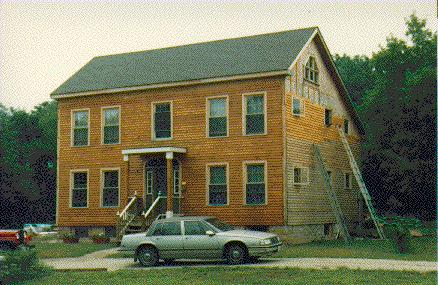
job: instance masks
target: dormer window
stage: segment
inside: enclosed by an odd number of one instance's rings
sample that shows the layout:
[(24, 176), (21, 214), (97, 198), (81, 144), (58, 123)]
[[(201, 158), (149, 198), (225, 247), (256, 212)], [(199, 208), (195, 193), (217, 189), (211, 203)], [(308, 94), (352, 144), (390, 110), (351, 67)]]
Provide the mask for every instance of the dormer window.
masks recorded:
[(304, 71), (304, 77), (305, 79), (314, 83), (319, 83), (319, 73), (315, 58), (312, 56), (310, 56), (305, 66)]

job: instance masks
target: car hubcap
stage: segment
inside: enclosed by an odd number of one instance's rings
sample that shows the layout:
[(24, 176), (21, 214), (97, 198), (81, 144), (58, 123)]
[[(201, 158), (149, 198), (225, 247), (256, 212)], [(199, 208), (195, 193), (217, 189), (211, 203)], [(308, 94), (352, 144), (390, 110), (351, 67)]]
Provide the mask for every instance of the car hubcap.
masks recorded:
[(232, 252), (232, 256), (235, 260), (236, 259), (240, 258), (240, 252), (237, 250), (233, 250)]
[(151, 254), (149, 253), (145, 253), (141, 256), (143, 257), (143, 261), (148, 262), (152, 261), (151, 260)]

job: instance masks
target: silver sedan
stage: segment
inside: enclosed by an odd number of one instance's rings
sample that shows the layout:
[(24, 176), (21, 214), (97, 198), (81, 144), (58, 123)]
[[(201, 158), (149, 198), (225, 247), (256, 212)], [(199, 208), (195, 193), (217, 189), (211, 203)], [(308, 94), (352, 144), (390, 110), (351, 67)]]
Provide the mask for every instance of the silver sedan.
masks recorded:
[(220, 221), (213, 217), (173, 217), (160, 220), (156, 220), (151, 226), (146, 233), (130, 234), (123, 237), (121, 242), (120, 251), (129, 251), (134, 252), (134, 260), (139, 261), (142, 266), (155, 266), (161, 258), (165, 263), (169, 263), (176, 259), (226, 259), (229, 264), (240, 264), (252, 259), (271, 254), (278, 251), (282, 243), (277, 235), (270, 233), (256, 231), (242, 230), (238, 230)]

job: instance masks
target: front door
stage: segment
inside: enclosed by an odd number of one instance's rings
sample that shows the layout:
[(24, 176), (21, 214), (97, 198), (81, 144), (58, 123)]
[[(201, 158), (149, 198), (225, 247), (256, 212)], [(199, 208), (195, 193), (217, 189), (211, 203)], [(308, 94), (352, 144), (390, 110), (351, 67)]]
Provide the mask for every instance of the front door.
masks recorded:
[[(167, 195), (167, 176), (166, 159), (163, 157), (158, 157), (156, 158), (152, 158), (147, 161), (145, 169), (145, 206), (146, 210), (148, 209), (159, 195), (166, 197)], [(173, 174), (174, 208), (173, 210), (175, 214), (180, 212), (180, 195), (179, 197), (180, 189), (180, 180), (181, 173), (180, 168), (180, 164), (178, 160), (174, 159), (173, 162)], [(157, 206), (158, 214), (165, 214), (166, 210), (166, 198), (160, 200), (160, 204)]]

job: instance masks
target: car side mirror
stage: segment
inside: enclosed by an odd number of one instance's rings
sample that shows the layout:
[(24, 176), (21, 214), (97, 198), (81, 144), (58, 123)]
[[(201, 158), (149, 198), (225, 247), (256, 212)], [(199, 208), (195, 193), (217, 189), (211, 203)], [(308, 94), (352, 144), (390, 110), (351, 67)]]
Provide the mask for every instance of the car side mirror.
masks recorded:
[(210, 236), (214, 236), (215, 234), (213, 231), (209, 230), (207, 232), (206, 230), (206, 235)]

